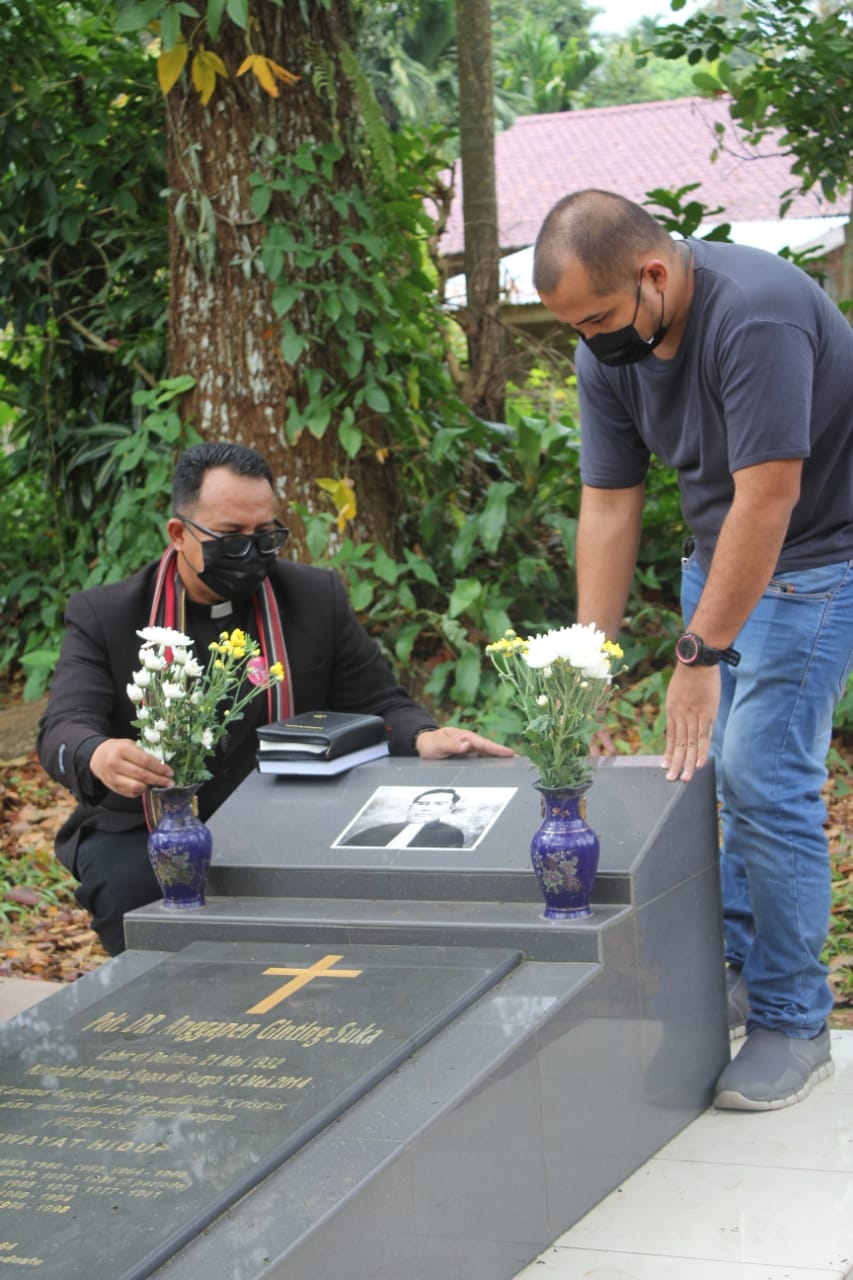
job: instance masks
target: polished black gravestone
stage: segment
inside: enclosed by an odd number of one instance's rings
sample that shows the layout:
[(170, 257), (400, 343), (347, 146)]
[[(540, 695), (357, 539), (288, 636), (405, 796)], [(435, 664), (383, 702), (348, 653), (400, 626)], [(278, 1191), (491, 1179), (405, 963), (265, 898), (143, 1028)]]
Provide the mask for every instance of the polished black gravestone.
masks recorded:
[(0, 1274), (33, 1273), (50, 1280), (95, 1276), (129, 1280), (148, 1276), (234, 1203), (267, 1177), (510, 971), (521, 957), (508, 950), (352, 946), (337, 954), (322, 946), (197, 944), (111, 990), (110, 994), (19, 1043), (8, 1041), (0, 1069)]
[[(250, 776), (213, 817), (214, 855), (207, 907), (180, 913), (152, 904), (125, 917), (126, 938), (135, 955), (179, 949), (190, 942), (309, 943), (343, 954), (350, 945), (509, 949), (525, 958), (510, 974), (165, 1264), (162, 1280), (191, 1280), (217, 1274), (244, 1280), (509, 1280), (708, 1105), (716, 1077), (728, 1058), (714, 777), (709, 767), (685, 784), (668, 784), (657, 758), (619, 757), (599, 766), (590, 795), (588, 819), (601, 838), (602, 856), (588, 920), (546, 921), (529, 858), (530, 838), (541, 817), (531, 768), (523, 759), (384, 760), (328, 781)], [(446, 820), (463, 828), (463, 843), (440, 848), (351, 843), (408, 821), (408, 805), (423, 789), (452, 787), (461, 800)]]

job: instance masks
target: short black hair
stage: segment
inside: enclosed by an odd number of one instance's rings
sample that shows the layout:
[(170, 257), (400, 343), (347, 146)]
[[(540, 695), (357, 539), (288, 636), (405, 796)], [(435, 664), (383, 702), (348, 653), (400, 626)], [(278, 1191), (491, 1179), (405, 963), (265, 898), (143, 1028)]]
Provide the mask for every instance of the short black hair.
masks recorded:
[(223, 467), (240, 476), (264, 478), (274, 487), (272, 472), (265, 458), (255, 450), (241, 444), (226, 442), (206, 442), (190, 447), (179, 456), (173, 475), (172, 490), (172, 510), (177, 515), (186, 507), (191, 507), (197, 502), (205, 473), (214, 468)]
[(636, 257), (653, 251), (666, 252), (672, 245), (671, 238), (661, 223), (643, 207), (616, 193), (597, 189), (586, 189), (566, 195), (552, 207), (541, 226), (534, 248), (533, 283), (538, 292), (547, 296), (556, 290), (569, 257), (576, 259), (587, 272), (592, 286), (599, 295), (615, 292), (635, 282)]
[(442, 793), (448, 794), (452, 796), (454, 805), (459, 802), (461, 798), (457, 791), (450, 787), (434, 787), (423, 791), (414, 797), (412, 803), (420, 799), (424, 796), (429, 794)]

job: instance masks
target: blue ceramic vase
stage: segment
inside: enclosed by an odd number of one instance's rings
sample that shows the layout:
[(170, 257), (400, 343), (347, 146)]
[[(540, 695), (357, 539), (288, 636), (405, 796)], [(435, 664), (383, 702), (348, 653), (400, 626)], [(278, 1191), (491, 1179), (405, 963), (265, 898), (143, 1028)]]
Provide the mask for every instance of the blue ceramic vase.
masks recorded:
[(543, 821), (531, 840), (531, 860), (545, 904), (545, 918), (567, 920), (584, 918), (591, 915), (590, 901), (599, 858), (599, 839), (583, 817), (584, 797), (589, 785), (578, 788), (546, 787), (536, 783), (542, 798)]
[(151, 794), (153, 812), (160, 815), (148, 838), (148, 853), (154, 873), (163, 893), (163, 904), (166, 908), (179, 909), (205, 906), (205, 886), (212, 853), (212, 837), (208, 827), (193, 813), (193, 802), (198, 786), (179, 787), (153, 788)]

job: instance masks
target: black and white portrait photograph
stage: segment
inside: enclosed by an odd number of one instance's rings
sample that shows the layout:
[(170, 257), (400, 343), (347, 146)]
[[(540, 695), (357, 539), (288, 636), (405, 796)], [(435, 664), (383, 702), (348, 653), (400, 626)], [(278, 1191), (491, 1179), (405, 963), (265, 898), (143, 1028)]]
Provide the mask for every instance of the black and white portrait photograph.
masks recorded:
[(516, 791), (515, 787), (382, 786), (377, 788), (356, 816), (334, 843), (334, 847), (442, 849), (473, 849), (479, 844)]

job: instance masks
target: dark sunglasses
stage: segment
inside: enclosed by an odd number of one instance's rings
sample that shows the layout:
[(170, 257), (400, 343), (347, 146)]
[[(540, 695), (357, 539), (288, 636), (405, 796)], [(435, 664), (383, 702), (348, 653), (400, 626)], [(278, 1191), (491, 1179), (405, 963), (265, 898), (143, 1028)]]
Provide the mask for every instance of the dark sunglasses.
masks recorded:
[(270, 556), (277, 554), (289, 536), (289, 529), (276, 520), (276, 528), (253, 534), (232, 533), (221, 535), (212, 531), (183, 515), (176, 513), (177, 518), (193, 530), (199, 530), (220, 546), (225, 557), (229, 559), (241, 559), (246, 557), (254, 546), (261, 555)]

